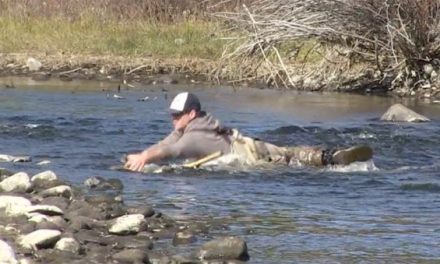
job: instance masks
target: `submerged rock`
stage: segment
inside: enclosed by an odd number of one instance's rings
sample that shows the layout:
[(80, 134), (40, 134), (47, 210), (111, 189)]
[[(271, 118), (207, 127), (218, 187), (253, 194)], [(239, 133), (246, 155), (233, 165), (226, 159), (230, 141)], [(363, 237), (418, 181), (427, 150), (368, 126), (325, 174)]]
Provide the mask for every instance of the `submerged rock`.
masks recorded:
[(174, 236), (172, 243), (174, 246), (181, 245), (189, 244), (194, 242), (198, 239), (192, 233), (187, 231), (182, 231), (184, 232), (177, 232)]
[(102, 177), (98, 176), (94, 176), (85, 180), (84, 185), (92, 189), (105, 190), (110, 190), (108, 189), (117, 190), (121, 190), (123, 189), (123, 185), (120, 179), (105, 179)]
[(197, 254), (198, 258), (205, 260), (221, 259), (224, 260), (240, 260), (245, 261), (249, 260), (249, 256), (247, 250), (247, 245), (245, 241), (239, 238), (233, 237), (227, 237), (223, 238), (219, 238), (208, 242), (203, 245)]
[(127, 249), (112, 255), (114, 256), (111, 257), (118, 262), (127, 263), (150, 263), (148, 256), (148, 255), (144, 250), (134, 249)]
[(32, 160), (30, 156), (15, 156), (3, 154), (0, 154), (0, 162), (30, 162)]
[(394, 104), (384, 113), (380, 119), (380, 120), (384, 121), (403, 122), (426, 122), (430, 121), (430, 119), (424, 116), (419, 114), (412, 110), (401, 104)]

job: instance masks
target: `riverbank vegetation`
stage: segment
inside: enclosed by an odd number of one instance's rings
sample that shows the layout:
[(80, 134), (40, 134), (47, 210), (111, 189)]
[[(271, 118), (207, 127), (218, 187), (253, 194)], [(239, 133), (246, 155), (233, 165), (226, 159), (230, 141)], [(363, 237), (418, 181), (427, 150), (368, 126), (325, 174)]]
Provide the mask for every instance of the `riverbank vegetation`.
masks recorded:
[(260, 82), (265, 85), (298, 89), (319, 90), (341, 90), (371, 92), (378, 91), (385, 92), (390, 91), (403, 96), (435, 96), (439, 87), (437, 74), (440, 69), (440, 24), (438, 0), (368, 0), (327, 0), (323, 1), (305, 0), (207, 0), (203, 1), (189, 0), (146, 1), (112, 0), (93, 1), (83, 0), (71, 1), (65, 0), (53, 1), (0, 0), (0, 48), (2, 53), (35, 52), (86, 55), (124, 56), (128, 58), (161, 58), (169, 60), (198, 59), (211, 61), (208, 68), (204, 64), (206, 78), (212, 80), (228, 80), (234, 82)]
[(75, 54), (112, 55), (177, 58), (187, 57), (194, 58), (219, 59), (224, 44), (219, 35), (219, 25), (208, 17), (208, 10), (221, 10), (221, 6), (197, 5), (197, 1), (192, 0), (180, 1), (116, 1), (112, 0), (98, 1), (81, 0), (77, 1), (50, 1), (0, 0), (0, 48), (2, 52), (17, 52), (36, 51), (48, 53), (59, 52)]
[[(297, 87), (304, 84), (304, 76), (311, 76), (313, 80), (326, 79), (327, 86), (334, 80), (339, 88), (348, 85), (360, 89), (382, 88), (386, 90), (391, 89), (401, 95), (412, 95), (418, 94), (428, 97), (435, 95), (440, 87), (437, 75), (440, 65), (440, 2), (436, 0), (371, 0), (367, 1), (357, 0), (326, 0), (322, 1), (306, 0), (260, 0), (254, 2), (251, 8), (244, 8), (239, 12), (218, 14), (223, 18), (233, 21), (234, 29), (242, 31), (241, 36), (246, 36), (246, 40), (240, 39), (240, 44), (229, 53), (230, 60), (247, 60), (245, 74), (250, 74), (262, 68), (266, 69), (263, 73), (266, 80), (276, 82), (289, 87)], [(290, 58), (284, 55), (298, 56), (298, 47), (309, 41), (315, 41), (312, 52), (322, 54), (320, 63), (315, 61), (310, 68), (302, 73), (303, 77), (295, 78), (299, 69), (304, 69), (304, 65), (298, 68), (297, 61), (288, 64)], [(287, 43), (294, 43), (290, 52), (282, 49)], [(357, 73), (344, 80), (343, 75), (347, 76), (347, 72)]]

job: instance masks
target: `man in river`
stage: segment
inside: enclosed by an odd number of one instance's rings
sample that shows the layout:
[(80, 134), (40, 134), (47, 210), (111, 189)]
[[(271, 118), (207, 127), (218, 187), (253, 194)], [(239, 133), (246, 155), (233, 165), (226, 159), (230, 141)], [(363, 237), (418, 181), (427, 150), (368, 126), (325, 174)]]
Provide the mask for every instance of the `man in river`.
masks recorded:
[(229, 154), (236, 155), (242, 164), (253, 166), (264, 163), (274, 163), (318, 166), (335, 165), (346, 165), (356, 161), (366, 161), (372, 158), (373, 152), (369, 146), (361, 145), (339, 150), (335, 149), (325, 149), (318, 147), (303, 146), (289, 147), (281, 147), (249, 137), (244, 136), (235, 129), (223, 128), (218, 121), (208, 113), (202, 110), (198, 97), (194, 93), (184, 92), (176, 95), (170, 105), (170, 109), (174, 130), (163, 140), (141, 152), (128, 155), (124, 168), (135, 171), (141, 171), (146, 164), (172, 159), (182, 158), (187, 159), (198, 159), (208, 156), (213, 153), (219, 153), (224, 156)]

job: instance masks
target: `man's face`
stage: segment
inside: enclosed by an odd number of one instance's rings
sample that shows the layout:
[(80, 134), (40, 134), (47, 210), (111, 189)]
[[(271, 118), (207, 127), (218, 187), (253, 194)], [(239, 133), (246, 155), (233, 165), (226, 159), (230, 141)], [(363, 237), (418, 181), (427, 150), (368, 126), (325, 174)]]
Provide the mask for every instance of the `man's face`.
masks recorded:
[(178, 130), (183, 131), (190, 122), (191, 120), (195, 118), (196, 114), (197, 113), (193, 110), (189, 111), (191, 112), (175, 114), (172, 115), (172, 119), (173, 125), (175, 130)]

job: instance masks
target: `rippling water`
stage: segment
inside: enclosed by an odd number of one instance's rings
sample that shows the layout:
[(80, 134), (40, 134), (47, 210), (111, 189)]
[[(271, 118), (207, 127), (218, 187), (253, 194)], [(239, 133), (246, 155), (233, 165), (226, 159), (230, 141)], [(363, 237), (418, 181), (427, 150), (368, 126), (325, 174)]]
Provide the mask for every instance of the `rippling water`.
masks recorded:
[[(211, 224), (211, 230), (207, 237), (201, 237), (196, 245), (172, 248), (174, 252), (188, 252), (207, 239), (224, 234), (235, 234), (247, 240), (251, 258), (250, 263), (436, 263), (440, 258), (440, 162), (440, 132), (440, 106), (408, 101), (409, 106), (433, 119), (432, 123), (414, 124), (395, 124), (379, 122), (378, 118), (395, 100), (388, 98), (345, 95), (294, 93), (257, 90), (234, 90), (223, 87), (203, 88), (178, 86), (167, 87), (155, 86), (120, 91), (125, 100), (112, 99), (113, 91), (103, 91), (116, 85), (93, 83), (45, 84), (0, 90), (0, 131), (1, 153), (15, 155), (24, 154), (33, 156), (33, 163), (13, 164), (0, 164), (7, 168), (35, 173), (49, 168), (63, 178), (80, 185), (89, 176), (119, 177), (125, 184), (124, 197), (128, 203), (149, 203), (182, 222), (198, 221)], [(317, 144), (332, 147), (363, 143), (371, 144), (375, 151), (374, 163), (338, 168), (279, 168), (275, 170), (236, 172), (181, 171), (173, 173), (145, 175), (112, 171), (107, 167), (117, 164), (121, 155), (144, 148), (165, 136), (171, 128), (169, 116), (166, 109), (173, 94), (186, 89), (191, 89), (199, 94), (206, 109), (228, 125), (240, 128), (243, 132), (277, 144)], [(136, 100), (148, 94), (150, 101), (140, 102)], [(42, 160), (51, 160), (50, 165), (36, 165)]]

